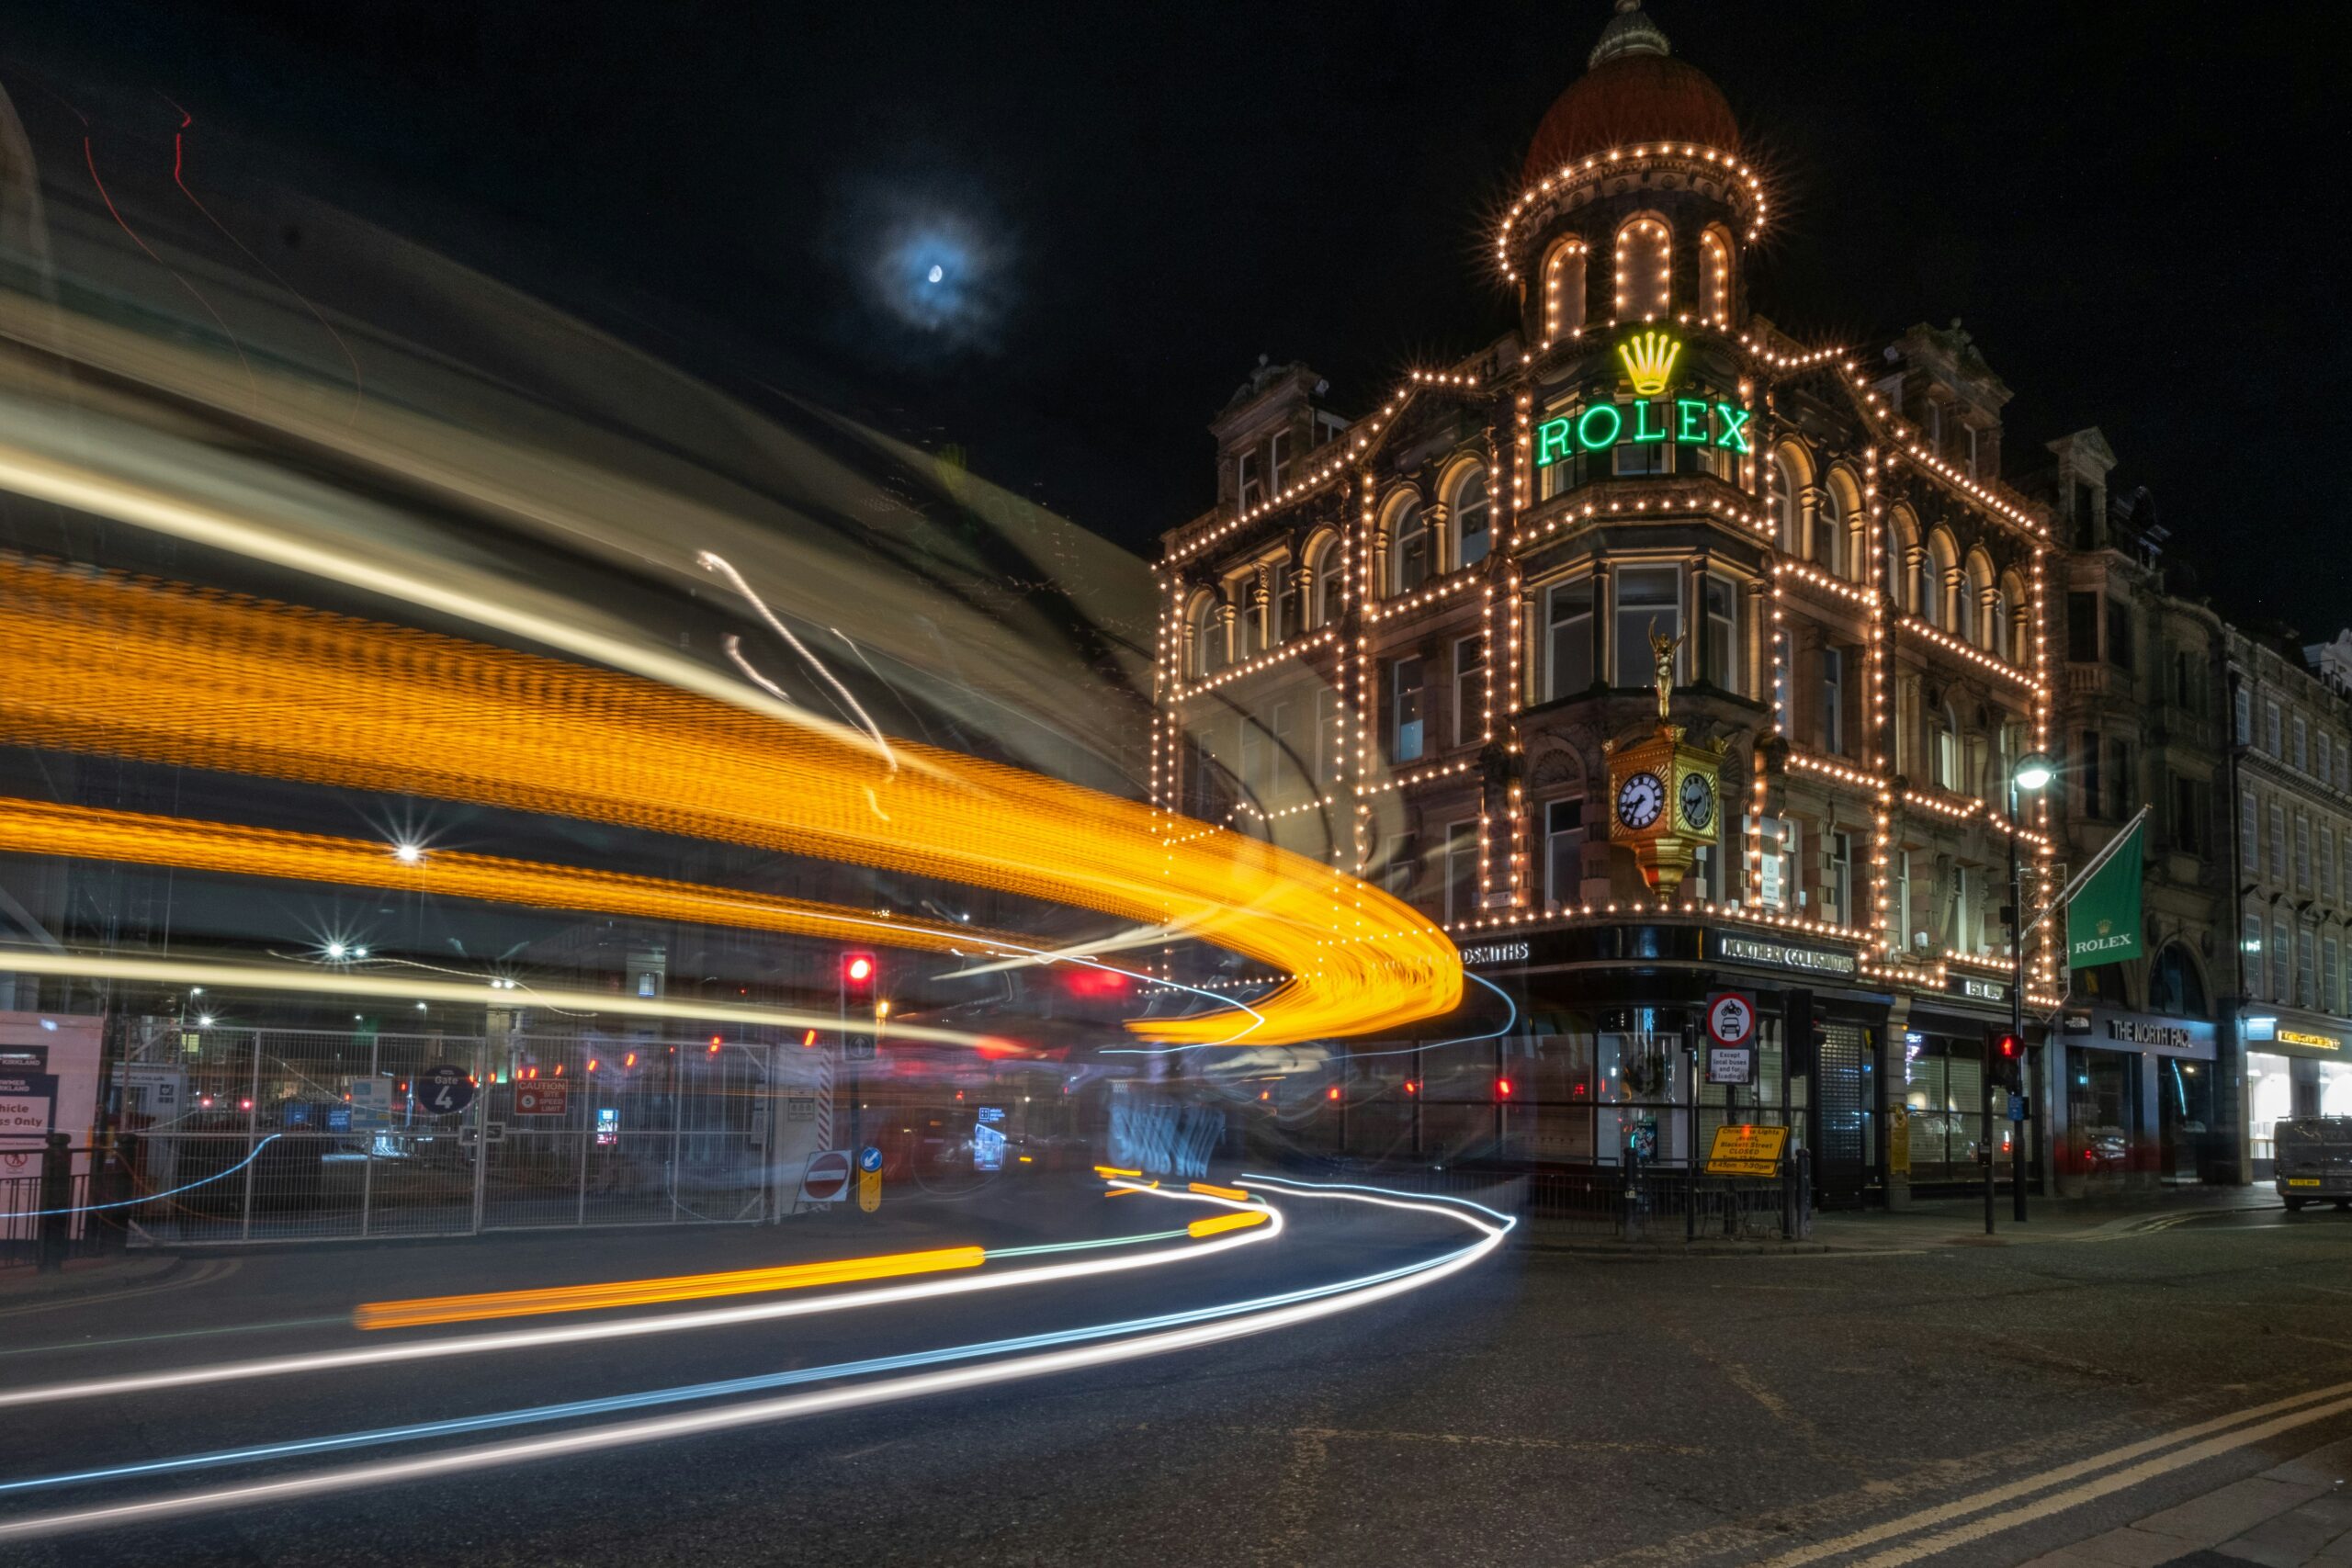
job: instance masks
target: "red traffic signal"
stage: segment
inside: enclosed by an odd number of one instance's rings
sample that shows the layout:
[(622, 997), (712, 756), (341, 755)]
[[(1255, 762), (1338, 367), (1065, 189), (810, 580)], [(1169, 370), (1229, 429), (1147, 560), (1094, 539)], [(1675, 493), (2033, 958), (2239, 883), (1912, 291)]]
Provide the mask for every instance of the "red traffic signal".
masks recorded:
[(1495, 1083), (1495, 1093), (1498, 1100), (1510, 1099), (1515, 1091), (1512, 1080), (1506, 1077), (1498, 1078)]
[(860, 952), (844, 953), (842, 959), (841, 974), (843, 986), (853, 991), (872, 990), (877, 966), (872, 953)]
[(2018, 1035), (2005, 1032), (1996, 1037), (1996, 1051), (1998, 1055), (2005, 1060), (2014, 1061), (2018, 1057), (2020, 1046)]

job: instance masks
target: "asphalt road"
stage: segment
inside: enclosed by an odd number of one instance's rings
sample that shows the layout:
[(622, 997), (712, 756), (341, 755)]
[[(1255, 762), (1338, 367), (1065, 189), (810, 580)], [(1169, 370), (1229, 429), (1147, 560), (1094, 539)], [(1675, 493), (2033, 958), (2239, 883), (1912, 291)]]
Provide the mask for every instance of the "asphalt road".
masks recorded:
[[(979, 1389), (452, 1472), (0, 1547), (7, 1563), (1098, 1563), (1168, 1564), (1886, 1562), (1938, 1546), (1938, 1562), (2018, 1563), (2352, 1434), (2352, 1215), (2267, 1212), (2040, 1246), (1649, 1262), (1509, 1250), (1424, 1290), (1253, 1337)], [(1278, 1239), (1144, 1269), (840, 1313), (107, 1394), (4, 1409), (8, 1480), (834, 1364), (1200, 1308), (1425, 1263), (1476, 1237), (1430, 1215), (1281, 1201), (1293, 1223)], [(1206, 1211), (1078, 1192), (796, 1230), (609, 1233), (201, 1258), (141, 1292), (101, 1302), (0, 1303), (0, 1391), (251, 1359), (679, 1313), (774, 1297), (362, 1335), (348, 1316), (364, 1301), (728, 1269), (979, 1242), (996, 1247), (1159, 1230)], [(124, 1476), (0, 1496), (0, 1522), (713, 1408), (773, 1392), (161, 1476)], [(1119, 1254), (1102, 1248), (991, 1262), (1023, 1268)]]

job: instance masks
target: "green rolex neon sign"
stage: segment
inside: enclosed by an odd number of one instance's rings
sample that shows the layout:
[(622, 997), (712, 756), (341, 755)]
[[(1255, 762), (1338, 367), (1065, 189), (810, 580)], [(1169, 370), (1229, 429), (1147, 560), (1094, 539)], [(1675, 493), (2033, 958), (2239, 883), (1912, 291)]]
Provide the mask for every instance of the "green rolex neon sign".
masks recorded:
[(1713, 446), (1745, 456), (1752, 450), (1747, 432), (1753, 412), (1728, 402), (1687, 397), (1591, 404), (1577, 413), (1547, 421), (1535, 429), (1536, 465), (1544, 468), (1583, 453), (1602, 452), (1623, 443), (1634, 445), (1672, 442), (1679, 446)]
[(1615, 350), (1636, 400), (1591, 404), (1574, 415), (1548, 421), (1535, 430), (1537, 467), (1548, 467), (1577, 455), (1608, 450), (1620, 443), (1713, 446), (1746, 456), (1751, 449), (1747, 431), (1753, 411), (1721, 400), (1685, 397), (1665, 400), (1680, 359), (1682, 345), (1665, 332), (1654, 330), (1631, 335)]

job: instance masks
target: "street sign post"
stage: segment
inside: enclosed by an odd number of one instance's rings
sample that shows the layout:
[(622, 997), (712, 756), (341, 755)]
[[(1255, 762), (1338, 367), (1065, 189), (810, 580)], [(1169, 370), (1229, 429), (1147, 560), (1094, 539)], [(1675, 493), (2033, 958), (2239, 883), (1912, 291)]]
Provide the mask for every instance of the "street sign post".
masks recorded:
[(1726, 1125), (1717, 1128), (1705, 1168), (1707, 1174), (1768, 1177), (1777, 1174), (1789, 1133), (1785, 1127), (1746, 1125)]
[(412, 1098), (421, 1111), (433, 1115), (457, 1114), (470, 1107), (476, 1094), (476, 1086), (464, 1067), (444, 1064), (428, 1068), (417, 1075), (412, 1085)]
[(800, 1196), (803, 1202), (830, 1203), (841, 1200), (849, 1190), (852, 1169), (851, 1155), (845, 1150), (826, 1150), (812, 1156), (804, 1170)]
[(1749, 993), (1736, 991), (1719, 991), (1710, 994), (1706, 1015), (1707, 1032), (1713, 1045), (1728, 1049), (1744, 1048), (1753, 1041), (1757, 1018), (1755, 1000)]

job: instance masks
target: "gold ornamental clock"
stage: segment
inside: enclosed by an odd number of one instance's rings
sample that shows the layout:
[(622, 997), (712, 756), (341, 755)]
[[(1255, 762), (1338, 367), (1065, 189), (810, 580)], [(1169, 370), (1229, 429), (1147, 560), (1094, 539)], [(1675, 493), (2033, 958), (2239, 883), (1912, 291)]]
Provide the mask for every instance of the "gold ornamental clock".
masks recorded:
[(1720, 770), (1724, 742), (1698, 746), (1684, 743), (1685, 729), (1668, 718), (1675, 656), (1682, 639), (1658, 635), (1653, 624), (1649, 638), (1653, 651), (1659, 718), (1654, 732), (1628, 745), (1609, 747), (1611, 841), (1629, 844), (1646, 883), (1664, 898), (1675, 897), (1699, 850), (1720, 842)]

